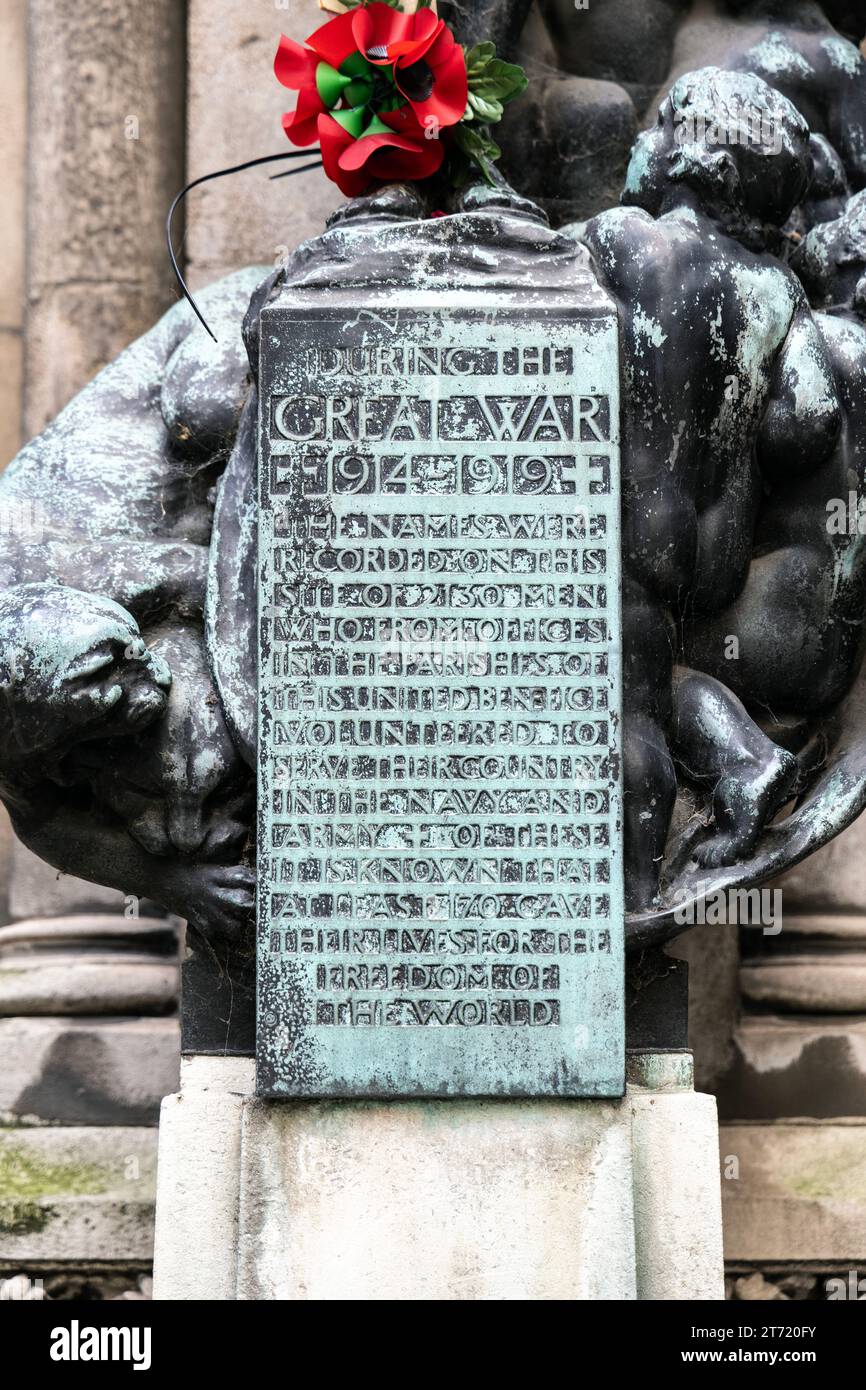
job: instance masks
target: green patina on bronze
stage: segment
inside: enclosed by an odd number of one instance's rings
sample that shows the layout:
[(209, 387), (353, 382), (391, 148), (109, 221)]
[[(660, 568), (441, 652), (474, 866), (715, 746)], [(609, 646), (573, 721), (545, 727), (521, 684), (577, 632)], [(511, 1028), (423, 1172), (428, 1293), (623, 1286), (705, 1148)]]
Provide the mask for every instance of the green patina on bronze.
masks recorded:
[(338, 298), (289, 289), (262, 314), (260, 395), (259, 1090), (270, 1096), (619, 1095), (623, 1089), (623, 916), (620, 781), (619, 375), (617, 317), (584, 262), (558, 290), (527, 284), (527, 294), (454, 289), (369, 296), (348, 311)]

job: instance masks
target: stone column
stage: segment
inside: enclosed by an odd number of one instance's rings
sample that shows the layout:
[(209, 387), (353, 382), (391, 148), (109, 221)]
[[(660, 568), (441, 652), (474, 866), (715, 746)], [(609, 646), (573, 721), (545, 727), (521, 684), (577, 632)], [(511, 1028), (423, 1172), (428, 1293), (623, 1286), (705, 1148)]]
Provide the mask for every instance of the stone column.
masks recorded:
[(777, 934), (758, 925), (743, 928), (740, 976), (742, 1012), (735, 1038), (735, 1059), (719, 1091), (724, 1114), (740, 1120), (810, 1117), (866, 1116), (866, 818), (862, 818), (811, 859), (782, 877), (774, 887), (781, 890), (782, 924)]
[[(33, 0), (28, 9), (27, 311), (25, 329), (25, 432), (36, 434), (86, 381), (161, 315), (176, 295), (165, 251), (163, 228), (166, 207), (184, 179), (185, 6), (178, 0), (157, 0), (144, 7), (131, 0)], [(162, 1018), (130, 1040), (105, 1037), (106, 1016), (167, 1013), (173, 1006), (175, 950), (166, 951), (166, 925), (117, 895), (60, 875), (14, 845), (8, 908), (15, 930), (0, 938), (0, 1014), (7, 1043), (19, 1063), (7, 1070), (0, 1108), (17, 1114), (25, 1103), (41, 1118), (103, 1123), (130, 1118), (123, 1087), (136, 1054), (149, 1081), (134, 1089), (133, 1114), (153, 1120), (166, 1083), (171, 1089), (177, 1049), (175, 1023)], [(63, 1117), (52, 1113), (51, 1071), (65, 1062), (70, 1046), (92, 1072), (87, 1087), (68, 1087)], [(73, 1018), (98, 1020), (99, 1041), (70, 1043)], [(153, 988), (143, 994), (126, 967), (149, 958)], [(22, 956), (42, 968), (22, 976)], [(17, 2), (0, 22), (9, 27)], [(126, 977), (121, 1000), (114, 985)]]
[[(20, 448), (22, 428), (22, 336), (24, 299), (26, 126), (26, 0), (6, 0), (0, 10), (0, 165), (3, 171), (3, 196), (0, 200), (0, 244), (4, 248), (0, 266), (0, 469)], [(0, 541), (3, 534), (4, 519), (0, 516)]]
[[(28, 11), (28, 126), (24, 432), (35, 435), (109, 360), (154, 323), (177, 296), (162, 231), (167, 207), (185, 178), (186, 7), (181, 0), (31, 0)], [(104, 1148), (105, 1126), (111, 1126), (128, 1160), (123, 1189), (136, 1216), (128, 1239), (117, 1240), (99, 1202), (92, 1203), (89, 1224), (96, 1246), (121, 1262), (146, 1263), (151, 1236), (153, 1175), (137, 1152), (151, 1151), (160, 1098), (178, 1084), (177, 924), (122, 896), (58, 874), (15, 844), (8, 891), (10, 926), (0, 928), (0, 1115), (6, 1124), (18, 1125), (24, 1147), (33, 1121), (65, 1126), (44, 1131), (47, 1150), (57, 1141), (60, 1168), (90, 1170)], [(47, 1220), (25, 1252), (31, 1270), (66, 1259)], [(0, 55), (12, 59), (23, 0), (5, 1), (0, 18)], [(16, 182), (5, 180), (1, 217), (12, 216)], [(0, 83), (0, 115), (15, 85)], [(0, 1262), (25, 1255), (0, 1243)], [(6, 153), (6, 122), (0, 118), (0, 147)], [(142, 1147), (128, 1136), (141, 1133)]]
[(741, 1015), (734, 1037), (734, 1060), (719, 1086), (726, 1252), (729, 1269), (737, 1276), (764, 1275), (760, 1297), (812, 1297), (821, 1279), (854, 1269), (866, 1274), (866, 1166), (862, 1161), (863, 1136), (866, 1131), (866, 816), (823, 850), (781, 878), (782, 931), (771, 935), (758, 925), (742, 929)]
[(178, 985), (177, 923), (116, 892), (62, 876), (13, 841), (9, 899), (10, 924), (0, 928), (0, 1095), (0, 1120), (85, 1125), (148, 1125), (156, 1123), (160, 1100), (177, 1085), (179, 1041), (176, 1008)]
[(185, 6), (181, 0), (150, 0), (145, 6), (133, 0), (31, 0), (29, 41), (28, 256), (25, 417), (27, 433), (36, 434), (87, 380), (155, 321), (176, 296), (165, 250), (163, 226), (168, 205), (184, 179)]

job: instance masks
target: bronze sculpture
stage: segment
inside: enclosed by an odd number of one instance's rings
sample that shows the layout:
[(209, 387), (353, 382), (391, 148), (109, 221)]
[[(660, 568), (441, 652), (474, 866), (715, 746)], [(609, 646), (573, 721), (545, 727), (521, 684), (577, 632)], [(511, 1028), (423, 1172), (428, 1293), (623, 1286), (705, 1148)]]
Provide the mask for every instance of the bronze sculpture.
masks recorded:
[[(684, 6), (658, 2), (643, 17), (667, 37), (658, 49), (678, 69), (678, 52), (699, 56), (662, 104), (659, 125), (635, 145), (622, 208), (607, 211), (570, 187), (571, 164), (538, 160), (525, 188), (560, 222), (596, 213), (569, 233), (585, 242), (620, 306), (626, 350), (626, 523), (628, 560), (626, 654), (630, 940), (637, 946), (676, 934), (675, 905), (717, 887), (760, 883), (838, 833), (866, 804), (863, 710), (855, 682), (861, 654), (860, 556), (856, 544), (826, 542), (820, 526), (843, 478), (857, 471), (864, 427), (862, 392), (850, 344), (858, 342), (861, 263), (832, 250), (858, 227), (866, 88), (864, 61), (831, 23), (849, 24), (846, 6), (801, 5), (793, 19), (771, 4), (724, 5), (715, 28), (677, 33)], [(3, 793), (22, 839), (59, 868), (151, 897), (209, 936), (237, 934), (250, 915), (254, 880), (250, 854), (252, 790), (249, 674), (243, 659), (251, 638), (250, 382), (254, 379), (257, 314), (280, 277), (325, 273), (343, 227), (354, 221), (375, 244), (377, 226), (406, 227), (409, 246), (427, 209), (412, 191), (395, 189), (349, 205), (334, 228), (276, 273), (253, 267), (217, 285), (202, 298), (222, 340), (214, 349), (179, 306), (90, 385), (0, 480), (0, 503), (35, 507), (42, 535), (16, 537), (1, 563), (0, 664)], [(593, 61), (579, 80), (603, 85), (623, 164), (650, 93), (624, 60), (620, 77), (602, 26), (587, 49)], [(517, 194), (479, 189), (464, 195), (456, 210), (489, 209), (492, 252), (506, 245), (518, 215), (539, 218)], [(823, 636), (783, 678), (772, 642), (772, 604), (794, 603), (796, 621)], [(515, 43), (529, 5), (484, 6), (483, 28)], [(715, 116), (737, 104), (757, 112), (777, 150)], [(812, 595), (830, 573), (841, 575), (817, 613), (796, 602), (796, 592)], [(507, 166), (520, 191), (521, 136), (514, 131)], [(797, 692), (792, 709), (779, 712), (773, 678)], [(543, 5), (563, 56), (569, 56), (555, 5)], [(701, 398), (679, 408), (698, 370)], [(797, 797), (795, 812), (771, 825), (784, 800)], [(239, 329), (246, 310), (246, 354)]]

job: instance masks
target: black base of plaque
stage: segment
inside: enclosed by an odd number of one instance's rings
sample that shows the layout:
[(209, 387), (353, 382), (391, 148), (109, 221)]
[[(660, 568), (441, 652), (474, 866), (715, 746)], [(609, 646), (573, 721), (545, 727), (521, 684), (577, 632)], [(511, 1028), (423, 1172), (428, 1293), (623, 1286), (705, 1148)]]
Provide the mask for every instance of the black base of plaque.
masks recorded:
[(181, 967), (181, 1046), (183, 1055), (255, 1056), (255, 1014), (256, 962), (255, 927), (250, 923), (239, 942), (229, 944), (219, 942), (212, 946), (195, 939), (189, 942), (190, 953)]

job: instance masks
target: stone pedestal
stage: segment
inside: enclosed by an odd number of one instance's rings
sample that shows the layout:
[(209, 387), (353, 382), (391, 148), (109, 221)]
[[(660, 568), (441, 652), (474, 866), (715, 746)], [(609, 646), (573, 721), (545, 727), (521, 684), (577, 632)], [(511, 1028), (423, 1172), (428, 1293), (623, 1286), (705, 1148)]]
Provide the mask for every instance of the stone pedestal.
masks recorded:
[(556, 1300), (719, 1299), (723, 1297), (717, 1131), (714, 1100), (693, 1091), (688, 1053), (631, 1054), (627, 1095), (621, 1100), (508, 1100), (291, 1102), (258, 1100), (252, 1095), (253, 1063), (245, 1058), (192, 1057), (183, 1061), (181, 1091), (163, 1101), (159, 1151), (154, 1297), (163, 1300)]

